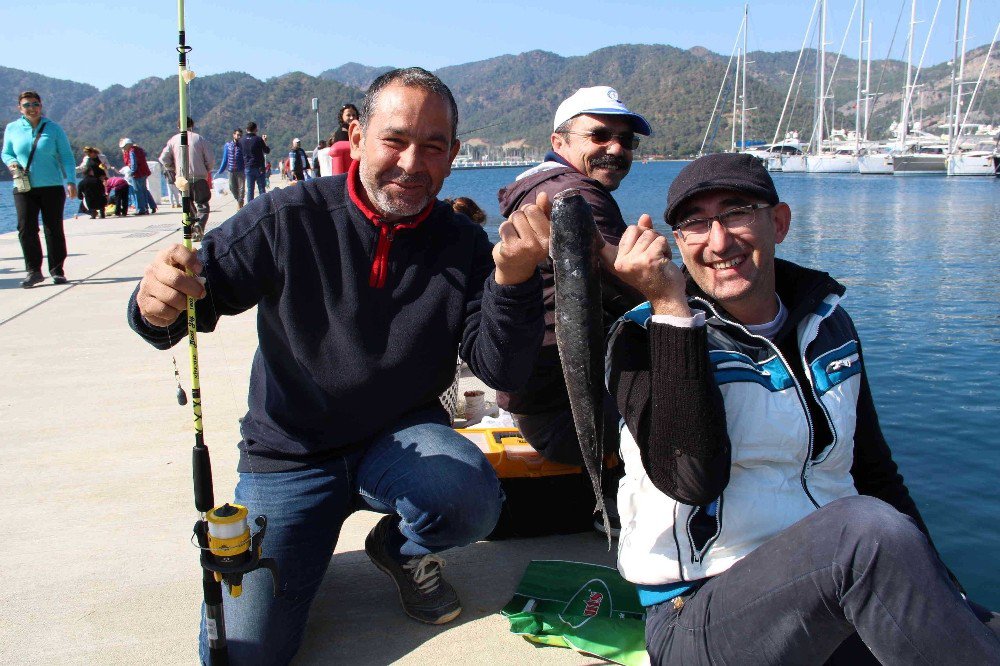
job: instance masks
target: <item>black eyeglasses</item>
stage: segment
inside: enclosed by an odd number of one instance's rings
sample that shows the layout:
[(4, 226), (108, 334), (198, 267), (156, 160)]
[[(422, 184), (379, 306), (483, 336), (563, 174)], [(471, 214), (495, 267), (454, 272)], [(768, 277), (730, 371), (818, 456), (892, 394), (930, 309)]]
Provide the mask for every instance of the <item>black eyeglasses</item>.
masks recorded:
[(711, 231), (712, 223), (717, 220), (728, 231), (735, 232), (744, 230), (753, 224), (755, 220), (755, 211), (770, 208), (770, 204), (751, 204), (730, 209), (711, 217), (699, 218), (687, 218), (676, 225), (672, 228), (678, 232), (682, 239), (688, 242), (697, 242), (705, 240)]
[(33, 101), (35, 102), (26, 102), (21, 104), (21, 107), (26, 109), (29, 108), (36, 108), (41, 107), (41, 103), (37, 101)]
[(571, 134), (588, 138), (595, 144), (599, 146), (605, 146), (615, 140), (624, 148), (630, 150), (635, 150), (639, 145), (640, 141), (639, 137), (632, 132), (615, 133), (606, 128), (599, 128), (597, 129), (584, 132), (567, 131), (565, 134)]

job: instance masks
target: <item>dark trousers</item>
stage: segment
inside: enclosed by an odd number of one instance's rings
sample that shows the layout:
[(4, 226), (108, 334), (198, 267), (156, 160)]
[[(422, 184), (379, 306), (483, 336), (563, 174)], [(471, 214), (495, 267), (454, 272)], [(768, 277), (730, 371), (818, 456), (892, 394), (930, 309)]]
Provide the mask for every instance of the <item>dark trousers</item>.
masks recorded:
[(92, 218), (98, 217), (105, 218), (105, 208), (108, 202), (103, 185), (99, 179), (88, 177), (79, 182), (79, 187), (80, 193)]
[(872, 657), (885, 664), (999, 664), (1000, 654), (996, 614), (973, 611), (954, 586), (933, 547), (912, 520), (880, 500), (862, 496), (836, 500), (784, 530), (724, 572), (708, 580), (694, 594), (651, 607), (647, 612), (646, 637), (652, 664), (773, 664), (876, 663)]
[(26, 193), (13, 193), (18, 225), (18, 235), (27, 272), (41, 272), (43, 255), (39, 235), (38, 217), (40, 212), (45, 237), (49, 271), (50, 275), (64, 275), (63, 267), (67, 254), (67, 249), (63, 225), (63, 216), (66, 197), (66, 192), (62, 186), (48, 186), (44, 187), (34, 187)]
[(201, 226), (203, 231), (207, 229), (207, 224), (210, 211), (211, 188), (206, 179), (197, 179), (190, 182), (190, 194), (192, 203), (194, 207), (194, 217)]
[(113, 190), (111, 195), (113, 203), (115, 204), (115, 216), (126, 216), (128, 211), (129, 203), (129, 187), (123, 187), (119, 189)]
[(245, 185), (247, 189), (247, 201), (252, 201), (255, 197), (255, 187), (260, 196), (266, 192), (266, 175), (263, 169), (255, 167), (247, 167), (245, 170)]

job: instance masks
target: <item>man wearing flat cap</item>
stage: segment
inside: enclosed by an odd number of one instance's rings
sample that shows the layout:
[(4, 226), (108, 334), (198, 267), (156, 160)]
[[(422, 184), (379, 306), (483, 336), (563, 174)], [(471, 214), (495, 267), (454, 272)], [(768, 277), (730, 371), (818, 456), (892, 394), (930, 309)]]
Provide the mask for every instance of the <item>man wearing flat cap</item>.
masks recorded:
[[(544, 191), (552, 201), (555, 194), (570, 188), (576, 188), (591, 206), (598, 229), (608, 243), (616, 245), (627, 227), (613, 193), (629, 172), (640, 135), (649, 137), (652, 128), (643, 116), (628, 109), (615, 89), (605, 85), (578, 89), (556, 109), (550, 141), (552, 149), (541, 164), (520, 174), (514, 182), (498, 192), (501, 213), (506, 217)], [(580, 466), (582, 459), (555, 339), (554, 273), (551, 259), (541, 266), (544, 288), (546, 331), (543, 346), (528, 384), (518, 393), (498, 393), (498, 404), (511, 413), (523, 436), (544, 458), (555, 462)], [(604, 274), (602, 281), (605, 322), (607, 327), (641, 299), (612, 275)], [(617, 424), (620, 418), (610, 397), (606, 394), (604, 448), (608, 452), (617, 450)], [(587, 514), (583, 519), (586, 524), (591, 522), (586, 496), (591, 493), (588, 481), (580, 486), (583, 498), (566, 500)], [(617, 518), (611, 496), (608, 510), (613, 536), (617, 531)], [(598, 517), (593, 526), (603, 531), (603, 521)], [(616, 479), (605, 478), (604, 486), (612, 485)], [(614, 495), (614, 488), (608, 488), (604, 495)]]
[(999, 617), (968, 601), (939, 557), (880, 430), (857, 330), (840, 303), (846, 289), (828, 274), (775, 258), (775, 250), (790, 231), (791, 214), (759, 160), (740, 153), (701, 157), (685, 167), (670, 186), (666, 214), (687, 274), (670, 261), (669, 241), (642, 222), (622, 235), (615, 264), (616, 273), (649, 299), (614, 324), (609, 341), (608, 382), (625, 422), (620, 444), (626, 472), (619, 491), (621, 522), (619, 569), (635, 585), (647, 610), (646, 645), (653, 664), (1000, 663)]

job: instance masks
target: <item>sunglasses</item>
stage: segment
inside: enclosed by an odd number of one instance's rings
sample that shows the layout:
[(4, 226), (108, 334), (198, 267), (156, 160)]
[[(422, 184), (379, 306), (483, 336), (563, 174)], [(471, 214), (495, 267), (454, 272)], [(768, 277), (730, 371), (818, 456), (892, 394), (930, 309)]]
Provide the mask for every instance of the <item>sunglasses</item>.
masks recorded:
[(29, 108), (36, 108), (41, 107), (41, 103), (37, 101), (33, 101), (35, 102), (25, 102), (21, 104), (21, 107), (26, 109)]
[(622, 147), (629, 150), (636, 150), (641, 140), (632, 132), (615, 133), (606, 128), (599, 128), (591, 131), (581, 132), (570, 131), (565, 133), (589, 138), (595, 144), (599, 146), (604, 146), (610, 144), (613, 140), (617, 140)]

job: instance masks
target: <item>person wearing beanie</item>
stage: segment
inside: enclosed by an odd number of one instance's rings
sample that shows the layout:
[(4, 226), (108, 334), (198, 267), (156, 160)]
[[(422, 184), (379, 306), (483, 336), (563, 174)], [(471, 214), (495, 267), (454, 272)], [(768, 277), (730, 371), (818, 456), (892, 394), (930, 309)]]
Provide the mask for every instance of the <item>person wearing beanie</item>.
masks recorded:
[[(580, 88), (560, 104), (555, 112), (550, 140), (552, 149), (541, 164), (525, 171), (498, 193), (501, 213), (506, 217), (543, 191), (551, 198), (569, 188), (576, 188), (591, 206), (598, 229), (606, 242), (616, 246), (626, 227), (620, 208), (612, 195), (629, 172), (640, 137), (651, 135), (650, 125), (643, 116), (628, 109), (615, 89), (607, 86)], [(553, 262), (548, 258), (541, 267), (544, 284), (546, 331), (543, 346), (528, 384), (518, 392), (498, 393), (498, 405), (511, 413), (524, 438), (548, 461), (579, 466), (583, 463), (562, 368), (555, 341), (555, 292)], [(601, 277), (605, 328), (642, 299), (606, 271)], [(561, 515), (564, 524), (581, 522), (604, 531), (602, 516), (592, 517), (593, 497), (589, 479), (583, 475), (575, 498), (568, 498), (568, 504), (585, 516)], [(619, 416), (609, 395), (605, 395), (603, 440), (605, 452), (614, 453), (617, 449)], [(612, 535), (616, 536), (618, 525), (613, 495), (621, 465), (607, 468), (602, 482)]]
[(687, 165), (670, 185), (665, 215), (685, 267), (674, 265), (667, 239), (643, 222), (623, 234), (614, 265), (619, 276), (649, 299), (615, 323), (609, 338), (608, 383), (625, 421), (621, 446), (626, 472), (618, 493), (622, 522), (618, 570), (636, 585), (646, 611), (646, 640), (651, 663), (730, 663), (751, 664), (1000, 663), (999, 616), (967, 600), (959, 584), (941, 560), (880, 430), (857, 329), (841, 303), (846, 289), (828, 274), (776, 258), (775, 249), (790, 233), (792, 214), (760, 161), (743, 153), (705, 156)]

